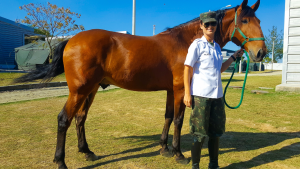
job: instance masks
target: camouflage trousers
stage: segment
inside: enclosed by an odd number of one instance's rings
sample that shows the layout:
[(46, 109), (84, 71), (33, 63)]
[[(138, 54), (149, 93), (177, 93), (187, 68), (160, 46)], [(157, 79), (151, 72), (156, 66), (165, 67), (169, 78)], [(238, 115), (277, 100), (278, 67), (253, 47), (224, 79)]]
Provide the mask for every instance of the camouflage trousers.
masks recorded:
[(224, 102), (223, 98), (214, 99), (210, 98), (206, 98), (197, 96), (192, 96), (192, 112), (190, 118), (190, 132), (193, 136), (197, 138), (200, 143), (201, 139), (208, 136), (209, 137), (220, 137), (225, 131), (225, 126), (226, 118), (225, 111)]

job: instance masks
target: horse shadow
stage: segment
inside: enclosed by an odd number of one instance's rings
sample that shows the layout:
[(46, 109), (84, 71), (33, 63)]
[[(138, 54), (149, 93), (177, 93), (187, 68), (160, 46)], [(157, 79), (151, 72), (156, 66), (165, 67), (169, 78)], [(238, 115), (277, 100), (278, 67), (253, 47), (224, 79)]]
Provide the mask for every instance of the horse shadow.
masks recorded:
[[(241, 152), (261, 149), (267, 147), (276, 145), (284, 141), (291, 139), (300, 138), (300, 132), (289, 132), (267, 133), (236, 132), (229, 131), (225, 133), (220, 139), (220, 149), (219, 154), (225, 154), (231, 152)], [(279, 149), (268, 151), (257, 156), (247, 161), (233, 163), (225, 167), (225, 169), (238, 168), (250, 168), (258, 166), (279, 160), (284, 160), (300, 155), (300, 141), (289, 145), (285, 146)], [(153, 141), (156, 143), (149, 143), (148, 145), (141, 147), (126, 150), (118, 153), (101, 156), (104, 157), (111, 156), (121, 154), (125, 154), (131, 152), (138, 152), (145, 149), (155, 147), (159, 145), (158, 140), (160, 139), (160, 135), (148, 135), (144, 136), (135, 136), (121, 137), (117, 139), (128, 139), (133, 142)], [(98, 167), (107, 164), (120, 161), (125, 160), (144, 157), (150, 157), (159, 155), (159, 151), (153, 151), (153, 152), (137, 154), (123, 157), (99, 163), (85, 167), (80, 169), (90, 169)], [(186, 134), (181, 136), (181, 144), (182, 150), (190, 151), (192, 139), (192, 135)], [(168, 145), (172, 145), (172, 135), (169, 135)], [(203, 148), (207, 148), (207, 143), (205, 143)], [(209, 156), (207, 155), (202, 155), (202, 157)]]

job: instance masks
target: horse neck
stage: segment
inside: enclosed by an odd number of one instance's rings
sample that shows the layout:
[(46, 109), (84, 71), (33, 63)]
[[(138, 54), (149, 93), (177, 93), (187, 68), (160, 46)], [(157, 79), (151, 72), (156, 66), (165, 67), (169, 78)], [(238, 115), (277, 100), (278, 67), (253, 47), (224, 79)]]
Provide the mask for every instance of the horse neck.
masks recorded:
[[(219, 33), (219, 35), (215, 37), (215, 40), (219, 45), (222, 49), (230, 40), (231, 42), (231, 33), (234, 28), (235, 8), (226, 11), (224, 16), (222, 20), (222, 27), (221, 28), (223, 29), (218, 29)], [(220, 27), (221, 25), (217, 25)]]
[[(180, 45), (181, 46), (185, 48), (188, 48), (193, 41), (198, 38), (200, 38), (203, 36), (203, 32), (200, 27), (200, 20), (195, 20), (197, 21), (191, 22), (192, 23), (186, 25), (173, 28), (171, 29), (173, 30), (163, 32), (158, 35), (163, 35), (168, 34), (172, 36)], [(218, 29), (219, 33), (218, 32), (219, 36), (215, 36), (215, 40), (219, 45), (222, 49), (230, 40), (231, 42), (231, 34), (229, 34), (233, 31), (234, 27), (235, 8), (224, 11), (226, 12), (222, 20), (222, 29)]]
[[(169, 32), (170, 34), (174, 39), (177, 43), (181, 43), (178, 45), (185, 48), (188, 48), (190, 45), (195, 39), (200, 37), (201, 38), (203, 34), (200, 28), (200, 21), (196, 20), (198, 21), (195, 21), (186, 25), (180, 27), (174, 28)], [(202, 35), (200, 36), (198, 35), (202, 33)]]
[[(200, 27), (200, 20), (197, 20), (187, 25), (177, 28), (174, 29), (172, 33), (173, 37), (175, 35), (176, 38), (180, 40), (181, 45), (186, 46), (188, 47), (195, 39), (200, 38), (203, 36), (203, 32)], [(219, 33), (218, 32), (218, 36), (215, 36), (215, 40), (220, 46), (222, 49), (230, 40), (231, 42), (231, 32), (232, 32), (234, 28), (235, 8), (231, 8), (233, 9), (226, 10), (224, 16), (222, 20), (222, 29), (218, 29)], [(220, 24), (219, 27), (221, 26)]]
[(200, 38), (203, 36), (203, 33), (200, 27), (200, 20), (198, 20), (186, 26), (186, 28), (183, 28), (181, 32), (182, 37), (184, 37), (184, 42), (190, 46), (190, 45), (195, 39)]

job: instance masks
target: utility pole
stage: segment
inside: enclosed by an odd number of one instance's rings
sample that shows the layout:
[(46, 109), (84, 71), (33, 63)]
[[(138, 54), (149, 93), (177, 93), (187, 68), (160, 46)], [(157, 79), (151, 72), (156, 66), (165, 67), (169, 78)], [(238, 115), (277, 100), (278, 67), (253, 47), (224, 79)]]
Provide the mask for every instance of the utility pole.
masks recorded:
[(136, 4), (135, 6), (135, 0), (133, 0), (133, 10), (132, 23), (132, 35), (135, 35), (135, 12), (136, 6), (135, 8)]
[(273, 42), (272, 55), (272, 66), (271, 70), (273, 71), (273, 67), (274, 59), (274, 42), (276, 38), (277, 37), (272, 37)]
[(260, 62), (259, 67), (259, 71), (261, 71), (262, 63), (263, 62)]
[(155, 34), (155, 25), (153, 25), (153, 37)]
[(239, 73), (242, 73), (242, 60), (240, 60), (239, 69)]

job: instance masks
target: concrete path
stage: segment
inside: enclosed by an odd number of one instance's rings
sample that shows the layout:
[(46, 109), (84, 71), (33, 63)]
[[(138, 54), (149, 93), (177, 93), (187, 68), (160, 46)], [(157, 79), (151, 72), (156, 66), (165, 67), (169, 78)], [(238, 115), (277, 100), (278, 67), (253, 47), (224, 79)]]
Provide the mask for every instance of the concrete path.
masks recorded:
[[(282, 71), (275, 71), (273, 72), (265, 72), (252, 74), (248, 74), (248, 76), (271, 76), (278, 75), (282, 75)], [(222, 75), (220, 76), (225, 77), (230, 77), (232, 73), (222, 73)], [(245, 76), (245, 73), (240, 73), (242, 74), (236, 73), (235, 72), (234, 76)]]
[[(15, 102), (22, 101), (38, 99), (44, 98), (61, 96), (65, 96), (69, 94), (69, 91), (67, 86), (62, 86), (64, 87), (59, 87), (41, 88), (25, 90), (17, 90), (4, 92), (0, 92), (0, 104), (5, 103)], [(109, 90), (111, 89), (118, 88), (118, 87), (112, 85), (108, 87), (104, 90)], [(98, 90), (99, 91), (103, 91), (103, 90), (100, 86)]]

